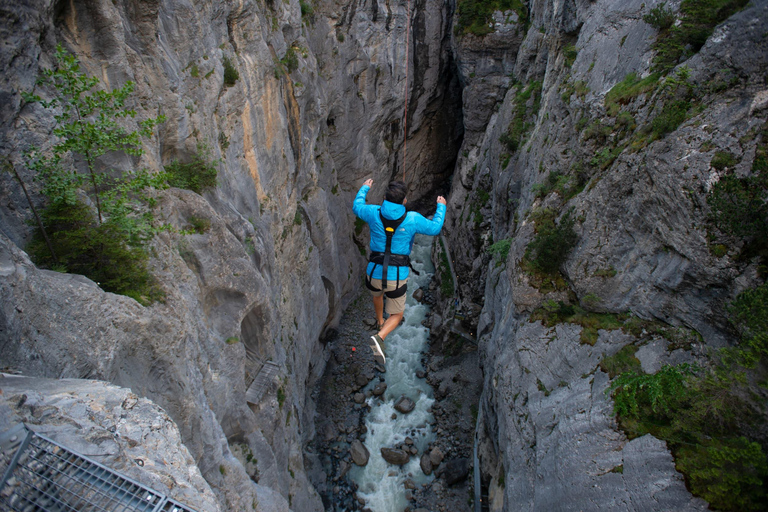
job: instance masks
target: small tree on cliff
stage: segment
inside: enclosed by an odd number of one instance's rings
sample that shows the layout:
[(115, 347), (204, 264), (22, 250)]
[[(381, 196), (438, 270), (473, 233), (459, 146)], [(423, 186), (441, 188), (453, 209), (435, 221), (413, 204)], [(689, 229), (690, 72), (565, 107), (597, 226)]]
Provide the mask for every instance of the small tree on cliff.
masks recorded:
[[(46, 153), (33, 145), (27, 153), (27, 163), (42, 185), (42, 191), (49, 201), (42, 215), (43, 225), (27, 249), (37, 263), (43, 266), (58, 265), (58, 269), (83, 274), (96, 281), (106, 290), (131, 296), (142, 302), (150, 302), (156, 294), (156, 286), (146, 267), (147, 254), (141, 246), (153, 235), (152, 216), (147, 206), (153, 204), (147, 193), (150, 189), (165, 187), (165, 173), (151, 174), (147, 169), (125, 174), (100, 164), (99, 158), (110, 152), (122, 152), (135, 156), (142, 155), (141, 139), (152, 135), (155, 125), (163, 121), (162, 116), (139, 122), (139, 130), (129, 132), (120, 124), (121, 120), (135, 117), (136, 112), (126, 106), (126, 101), (133, 91), (133, 82), (111, 91), (99, 90), (99, 78), (89, 77), (80, 70), (77, 58), (57, 46), (55, 68), (42, 71), (38, 84), (52, 89), (52, 99), (46, 100), (32, 93), (22, 93), (26, 102), (39, 102), (44, 108), (54, 110), (56, 143)], [(57, 256), (39, 241), (45, 238), (46, 230)]]

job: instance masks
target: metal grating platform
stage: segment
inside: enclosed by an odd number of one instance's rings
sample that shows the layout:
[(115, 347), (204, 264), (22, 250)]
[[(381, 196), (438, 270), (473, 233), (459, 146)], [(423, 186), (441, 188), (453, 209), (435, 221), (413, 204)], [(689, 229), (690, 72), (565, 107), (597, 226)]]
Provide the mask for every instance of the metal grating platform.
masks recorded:
[[(3, 475), (0, 485), (0, 509), (24, 512), (134, 512), (195, 512), (194, 510), (171, 499), (100, 464), (70, 450), (43, 436), (27, 430), (23, 426), (4, 436), (2, 465)], [(13, 452), (10, 462), (4, 457)], [(17, 447), (15, 452), (8, 449)]]
[(271, 361), (267, 361), (263, 366), (259, 373), (251, 384), (246, 392), (246, 402), (253, 404), (258, 404), (268, 389), (280, 372), (280, 367), (275, 363)]

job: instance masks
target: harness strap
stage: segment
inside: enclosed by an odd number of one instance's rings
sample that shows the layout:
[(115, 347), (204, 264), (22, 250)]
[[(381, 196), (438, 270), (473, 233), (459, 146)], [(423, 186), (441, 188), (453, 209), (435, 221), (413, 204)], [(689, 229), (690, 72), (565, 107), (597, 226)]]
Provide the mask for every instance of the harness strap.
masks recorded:
[[(392, 255), (391, 248), (392, 239), (398, 226), (402, 223), (406, 216), (407, 212), (402, 215), (399, 219), (386, 219), (379, 208), (379, 217), (384, 227), (385, 231), (386, 239), (384, 255), (382, 266), (382, 282), (385, 283), (388, 281), (388, 269)], [(396, 287), (399, 288), (399, 271), (397, 271)]]

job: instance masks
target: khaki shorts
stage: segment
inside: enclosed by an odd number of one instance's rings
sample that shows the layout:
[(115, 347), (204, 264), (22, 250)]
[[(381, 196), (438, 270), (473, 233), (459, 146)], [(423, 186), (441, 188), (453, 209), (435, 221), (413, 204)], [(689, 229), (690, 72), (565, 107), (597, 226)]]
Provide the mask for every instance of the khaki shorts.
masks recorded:
[[(379, 279), (371, 279), (370, 283), (375, 288), (379, 288), (379, 292), (368, 289), (373, 297), (379, 297), (383, 295), (386, 297), (385, 304), (385, 312), (390, 315), (402, 313), (404, 312), (406, 300), (406, 293), (403, 293), (400, 297), (394, 298), (390, 298), (388, 294), (395, 291), (397, 283), (397, 281), (387, 281), (387, 287), (382, 290), (382, 281)], [(400, 280), (400, 286), (403, 287), (407, 285), (407, 278), (404, 280)]]

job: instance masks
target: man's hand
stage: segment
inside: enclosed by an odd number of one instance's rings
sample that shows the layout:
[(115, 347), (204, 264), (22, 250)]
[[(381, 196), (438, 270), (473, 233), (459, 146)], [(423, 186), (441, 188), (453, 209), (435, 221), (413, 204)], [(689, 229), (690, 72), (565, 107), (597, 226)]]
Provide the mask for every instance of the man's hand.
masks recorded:
[(441, 204), (446, 205), (446, 199), (442, 196), (438, 196), (437, 201), (438, 204)]
[(373, 183), (373, 181), (372, 179), (368, 179), (362, 184), (365, 186), (372, 187)]

